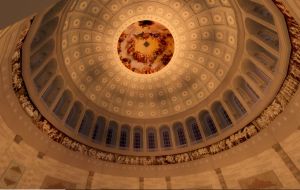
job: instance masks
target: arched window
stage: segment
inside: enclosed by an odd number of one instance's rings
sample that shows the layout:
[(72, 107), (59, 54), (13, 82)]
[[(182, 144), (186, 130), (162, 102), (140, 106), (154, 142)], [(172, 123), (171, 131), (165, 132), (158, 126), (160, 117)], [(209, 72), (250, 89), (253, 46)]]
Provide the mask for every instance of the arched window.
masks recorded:
[(116, 145), (116, 137), (118, 126), (118, 124), (114, 121), (110, 121), (109, 124), (107, 132), (106, 140), (106, 144), (109, 145)]
[(168, 131), (164, 131), (162, 132), (163, 140), (164, 147), (171, 147), (171, 144), (170, 135)]
[(252, 57), (263, 66), (273, 73), (275, 71), (278, 59), (278, 58), (269, 52), (263, 47), (259, 45), (259, 44), (252, 40), (248, 40), (247, 43), (247, 50), (248, 52), (251, 56)]
[(135, 127), (134, 130), (134, 137), (133, 144), (133, 148), (137, 150), (142, 149), (143, 145), (143, 132), (141, 127)]
[(247, 75), (253, 82), (254, 83), (263, 91), (266, 89), (269, 84), (271, 80), (267, 75), (250, 60), (248, 59), (249, 60), (245, 60), (245, 61), (242, 68), (243, 70)]
[(244, 107), (240, 102), (237, 97), (236, 97), (232, 91), (229, 91), (225, 93), (224, 98), (224, 99), (226, 103), (230, 109), (230, 111), (232, 111), (234, 117), (237, 119), (239, 118), (246, 113), (246, 111)]
[(245, 81), (244, 82), (244, 83), (246, 91), (254, 102), (256, 102), (259, 98), (259, 96), (257, 94), (249, 84)]
[(68, 109), (71, 106), (72, 98), (73, 100), (71, 92), (68, 90), (66, 90), (61, 97), (54, 110), (54, 112), (58, 118), (59, 116), (60, 120), (61, 118), (62, 120), (65, 115)]
[(173, 127), (174, 132), (176, 141), (176, 145), (178, 146), (179, 145), (185, 145), (187, 144), (185, 135), (182, 123), (178, 122), (174, 124)]
[(218, 132), (217, 131), (217, 130), (213, 120), (208, 112), (209, 111), (202, 111), (204, 112), (200, 113), (200, 117), (199, 118), (201, 122), (206, 136), (210, 136)]
[(156, 139), (156, 130), (153, 128), (149, 128), (147, 131), (147, 135), (148, 149), (150, 150), (154, 150), (157, 148), (156, 144), (157, 146)]
[(59, 94), (62, 90), (64, 85), (64, 82), (61, 76), (57, 76), (47, 89), (42, 96), (42, 98), (49, 108), (52, 105)]
[(42, 20), (41, 25), (48, 21), (50, 19), (56, 16), (65, 6), (67, 2), (68, 1), (58, 1), (45, 15)]
[(220, 102), (215, 102), (217, 103), (214, 103), (212, 108), (214, 115), (218, 122), (220, 127), (223, 129), (231, 125), (232, 123), (232, 122), (229, 116), (223, 107)]
[(200, 141), (202, 138), (201, 133), (198, 126), (196, 119), (192, 117), (191, 117), (186, 120), (186, 125), (187, 125), (190, 138), (193, 142), (198, 141)]
[(255, 91), (252, 88), (244, 79), (244, 78), (240, 76), (241, 77), (237, 77), (235, 81), (235, 87), (243, 99), (245, 103), (246, 102), (248, 106), (252, 106), (259, 98), (259, 97)]
[(31, 49), (33, 50), (38, 47), (46, 41), (54, 32), (57, 27), (58, 23), (59, 23), (59, 19), (58, 17), (54, 17), (54, 18), (47, 22), (42, 24), (41, 26), (36, 33), (33, 40), (31, 44)]
[(155, 134), (152, 132), (151, 131), (148, 135), (148, 143), (149, 149), (155, 149)]
[(227, 125), (228, 126), (232, 124), (232, 122), (229, 116), (226, 111), (225, 111), (223, 107), (222, 108), (221, 106), (219, 111), (221, 116), (222, 114), (222, 118), (223, 118), (225, 122), (224, 121), (225, 125)]
[(82, 121), (79, 129), (79, 133), (87, 136), (89, 135), (89, 132), (93, 124), (94, 119), (94, 115), (92, 111), (88, 110), (85, 113), (85, 114)]
[(171, 141), (170, 130), (168, 126), (162, 126), (160, 129), (161, 143), (161, 147), (168, 148), (172, 146)]
[(46, 60), (53, 54), (50, 53), (54, 50), (55, 44), (54, 39), (51, 39), (45, 43), (44, 44), (43, 46), (32, 55), (31, 54), (30, 61), (30, 66), (31, 72), (34, 72), (43, 65)]
[(45, 86), (49, 80), (50, 79), (52, 78), (56, 71), (57, 67), (57, 63), (55, 59), (51, 59), (47, 64), (47, 65), (43, 67), (43, 68), (34, 79), (35, 84), (38, 91), (40, 92)]
[(247, 13), (259, 18), (272, 24), (274, 24), (273, 16), (272, 15), (265, 6), (262, 5), (254, 2), (252, 1), (241, 1), (243, 0), (237, 2), (240, 4), (240, 5)]
[(277, 33), (275, 31), (271, 30), (265, 26), (256, 21), (249, 18), (246, 18), (245, 20), (245, 24), (247, 29), (251, 35), (253, 35), (258, 39), (263, 42), (267, 44), (273, 48), (277, 50), (278, 50), (279, 46), (279, 42)]
[(123, 148), (128, 148), (129, 146), (129, 141), (130, 127), (127, 125), (123, 125), (121, 129), (120, 137), (120, 141), (119, 146)]
[(238, 110), (241, 115), (242, 115), (246, 113), (246, 109), (244, 107), (240, 102), (236, 96), (234, 94), (232, 97), (233, 103)]
[(72, 128), (75, 128), (78, 122), (80, 116), (82, 112), (83, 108), (82, 104), (78, 102), (75, 102), (73, 105), (71, 110), (67, 118), (66, 123), (66, 124)]
[(92, 137), (92, 139), (96, 141), (97, 142), (101, 142), (103, 137), (105, 127), (106, 123), (106, 119), (104, 117), (100, 116), (97, 119), (94, 130)]

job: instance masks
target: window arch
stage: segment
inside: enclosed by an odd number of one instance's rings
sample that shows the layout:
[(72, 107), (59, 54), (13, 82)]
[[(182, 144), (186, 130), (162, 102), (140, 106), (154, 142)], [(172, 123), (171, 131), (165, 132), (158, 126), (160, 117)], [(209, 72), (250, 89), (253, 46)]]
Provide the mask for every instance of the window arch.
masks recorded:
[(202, 111), (204, 112), (200, 113), (200, 117), (199, 118), (202, 124), (204, 131), (204, 132), (206, 136), (210, 136), (217, 133), (217, 130), (215, 124), (208, 111)]
[(87, 110), (85, 113), (85, 114), (82, 121), (79, 129), (79, 133), (84, 135), (88, 136), (91, 128), (93, 124), (94, 119), (94, 115), (92, 111), (91, 110)]
[(133, 141), (133, 147), (135, 150), (139, 150), (142, 149), (143, 145), (143, 131), (141, 127), (136, 127), (134, 128)]
[(270, 24), (274, 24), (274, 20), (272, 15), (265, 6), (262, 5), (251, 1), (238, 1), (238, 2), (243, 9), (249, 14), (253, 15), (261, 19), (270, 23)]
[(254, 35), (258, 39), (268, 45), (277, 50), (279, 49), (279, 43), (278, 34), (274, 31), (256, 21), (252, 19), (248, 18), (245, 19), (245, 24), (247, 29), (251, 35)]
[(51, 59), (43, 68), (34, 79), (34, 82), (38, 91), (41, 92), (41, 91), (45, 86), (49, 80), (53, 77), (56, 71), (57, 67), (57, 63), (55, 59)]
[(106, 119), (104, 117), (100, 116), (97, 119), (93, 133), (92, 138), (94, 140), (97, 142), (101, 142), (103, 137), (105, 127), (106, 123)]
[(170, 148), (172, 146), (171, 137), (170, 131), (169, 127), (164, 125), (165, 126), (161, 126), (160, 131), (161, 147), (166, 148)]
[(271, 80), (265, 73), (254, 64), (251, 60), (247, 59), (244, 63), (242, 68), (243, 70), (252, 81), (263, 91), (266, 89), (269, 84)]
[(244, 107), (238, 99), (234, 94), (232, 91), (229, 91), (225, 93), (224, 99), (226, 103), (230, 109), (233, 113), (234, 117), (237, 119), (244, 115), (246, 113), (246, 109)]
[(73, 99), (71, 92), (68, 90), (66, 90), (61, 97), (54, 110), (54, 112), (56, 115), (57, 116), (62, 120), (65, 115), (68, 109), (71, 105), (71, 103)]
[(245, 81), (243, 77), (237, 77), (235, 83), (236, 88), (239, 93), (245, 102), (250, 106), (254, 104), (259, 98), (259, 96), (257, 94), (249, 84)]
[(42, 25), (41, 26), (38, 30), (33, 39), (31, 45), (31, 49), (33, 49), (33, 50), (38, 47), (38, 46), (42, 44), (53, 34), (57, 27), (59, 22), (59, 17), (55, 17), (48, 21)]
[(252, 57), (259, 63), (264, 67), (268, 69), (270, 72), (274, 73), (276, 69), (278, 60), (278, 58), (269, 52), (263, 47), (261, 46), (256, 42), (252, 40), (248, 40), (246, 46), (248, 52), (251, 57)]
[(155, 150), (157, 147), (157, 141), (156, 130), (153, 128), (148, 128), (147, 131), (147, 135), (148, 149), (151, 150)]
[(232, 122), (229, 116), (226, 111), (223, 107), (220, 102), (215, 102), (212, 107), (213, 113), (218, 122), (220, 127), (223, 129), (227, 127), (231, 126)]
[(34, 72), (43, 65), (46, 60), (50, 57), (52, 52), (53, 52), (55, 45), (54, 39), (50, 39), (38, 50), (32, 55), (31, 54), (30, 61), (30, 68), (32, 72)]
[(195, 118), (191, 117), (186, 120), (186, 123), (188, 130), (190, 138), (193, 142), (200, 141), (202, 138), (200, 130), (197, 122)]
[(240, 102), (238, 98), (237, 98), (234, 94), (232, 98), (233, 102), (233, 103), (237, 109), (238, 109), (241, 114), (247, 113), (246, 112), (246, 111), (244, 107)]
[(106, 137), (106, 144), (109, 145), (116, 145), (116, 138), (118, 137), (116, 137), (118, 126), (118, 124), (114, 121), (110, 121), (109, 124)]
[(184, 145), (188, 144), (187, 143), (183, 127), (182, 123), (178, 122), (173, 125), (173, 130), (175, 135), (176, 143), (177, 146)]
[(50, 19), (56, 16), (64, 7), (67, 2), (68, 1), (59, 1), (48, 11), (47, 12), (43, 18), (41, 23), (43, 24), (49, 20)]
[(47, 89), (42, 96), (42, 98), (48, 107), (52, 107), (51, 106), (54, 102), (57, 97), (62, 90), (63, 90), (64, 82), (63, 78), (61, 76), (57, 76)]
[(120, 140), (119, 145), (121, 148), (127, 148), (129, 147), (130, 133), (130, 129), (129, 125), (123, 125), (121, 128), (120, 136)]
[(72, 128), (75, 128), (78, 122), (80, 116), (83, 110), (83, 107), (81, 103), (76, 101), (73, 105), (70, 112), (69, 112), (66, 122), (66, 124)]

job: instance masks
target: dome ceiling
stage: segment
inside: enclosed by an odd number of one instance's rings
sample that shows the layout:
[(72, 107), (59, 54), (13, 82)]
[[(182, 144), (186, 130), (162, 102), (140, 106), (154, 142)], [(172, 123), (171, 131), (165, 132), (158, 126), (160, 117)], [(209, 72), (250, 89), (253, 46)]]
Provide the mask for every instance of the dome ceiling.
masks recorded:
[[(106, 4), (101, 1), (80, 1), (67, 9), (63, 21), (64, 25), (62, 32), (61, 47), (64, 62), (70, 77), (80, 91), (97, 106), (111, 113), (131, 118), (155, 118), (168, 116), (185, 111), (197, 105), (208, 97), (222, 82), (231, 68), (236, 54), (238, 29), (235, 12), (231, 2), (225, 0), (221, 1), (153, 1), (149, 2), (143, 1), (110, 1)], [(156, 21), (165, 25), (174, 37), (175, 51), (172, 59), (165, 69), (153, 74), (145, 76), (128, 71), (122, 64), (117, 53), (117, 46), (120, 35), (128, 26), (137, 21), (148, 20)]]
[[(61, 1), (53, 7), (35, 18), (23, 48), (22, 63), (22, 73), (30, 99), (47, 122), (67, 136), (91, 147), (110, 152), (134, 155), (162, 155), (180, 153), (201, 148), (205, 145), (214, 143), (226, 138), (252, 122), (274, 99), (285, 79), (290, 55), (289, 37), (283, 17), (272, 2), (221, 0), (196, 0), (192, 1), (176, 0), (141, 1), (115, 0), (104, 1), (92, 0), (79, 0), (75, 1)], [(120, 58), (120, 38), (129, 28), (142, 21), (157, 23), (172, 35), (173, 42), (166, 43), (175, 50), (165, 53), (172, 56), (169, 62), (160, 70), (146, 74), (134, 72), (126, 67)], [(140, 38), (130, 36), (136, 43), (141, 43), (142, 48), (165, 43), (153, 37), (152, 41), (136, 41)], [(252, 127), (251, 134), (258, 130)], [(133, 44), (126, 43), (128, 47)]]

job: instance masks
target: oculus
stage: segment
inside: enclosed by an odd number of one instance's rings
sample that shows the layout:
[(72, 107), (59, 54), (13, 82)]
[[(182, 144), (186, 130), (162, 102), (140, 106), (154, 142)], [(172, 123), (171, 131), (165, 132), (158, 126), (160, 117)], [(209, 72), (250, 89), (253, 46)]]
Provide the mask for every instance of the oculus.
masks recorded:
[(125, 67), (136, 73), (145, 74), (151, 74), (159, 71), (163, 68), (169, 63), (172, 58), (174, 51), (174, 40), (172, 35), (168, 29), (164, 26), (159, 23), (153, 21), (147, 20), (143, 20), (129, 25), (121, 35), (118, 42), (118, 53), (121, 61)]

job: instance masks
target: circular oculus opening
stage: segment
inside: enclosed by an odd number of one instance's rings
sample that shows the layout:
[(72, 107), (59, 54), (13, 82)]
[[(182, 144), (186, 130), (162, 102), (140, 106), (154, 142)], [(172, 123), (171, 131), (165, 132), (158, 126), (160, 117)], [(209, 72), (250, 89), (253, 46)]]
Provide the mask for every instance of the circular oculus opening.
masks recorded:
[(166, 27), (159, 23), (154, 21), (148, 20), (143, 20), (134, 23), (127, 27), (124, 31), (119, 38), (118, 43), (118, 53), (121, 61), (124, 66), (133, 72), (141, 74), (151, 74), (159, 71), (165, 67), (169, 63), (172, 58), (174, 51), (174, 40), (172, 35)]

